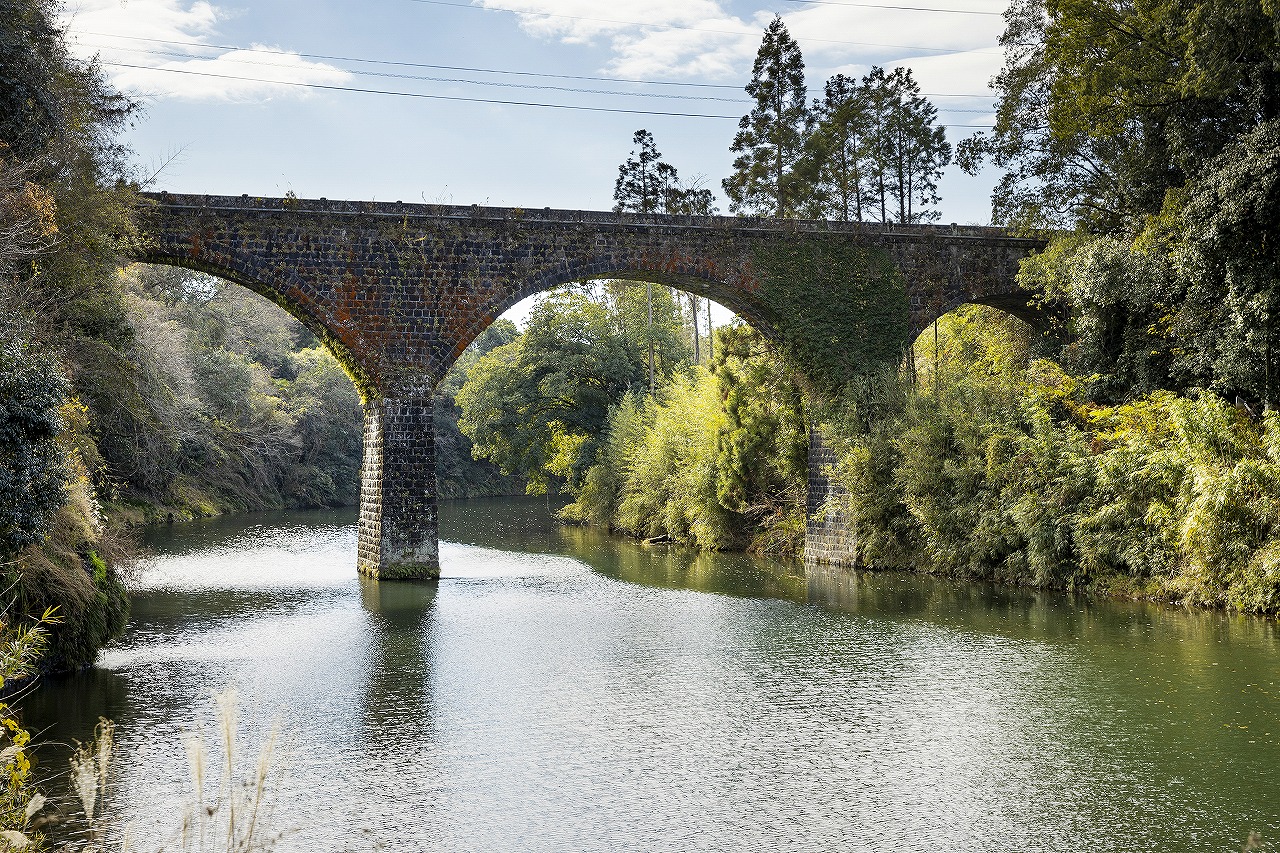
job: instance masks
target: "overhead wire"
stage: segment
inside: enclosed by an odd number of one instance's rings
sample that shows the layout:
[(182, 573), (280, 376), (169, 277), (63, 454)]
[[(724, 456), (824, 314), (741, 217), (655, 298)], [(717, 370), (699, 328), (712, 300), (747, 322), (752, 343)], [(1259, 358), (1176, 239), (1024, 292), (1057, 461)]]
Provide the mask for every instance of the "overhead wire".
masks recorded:
[(477, 98), (461, 96), (374, 89), (296, 81), (267, 80), (261, 78), (222, 74), (184, 69), (165, 68), (116, 62), (104, 62), (103, 66), (188, 75), (238, 81), (366, 94), (376, 94), (411, 98), (547, 108), (580, 111), (603, 112), (659, 116), (739, 120), (739, 116), (674, 112), (594, 106), (545, 103), (496, 99)]
[[(629, 20), (569, 15), (558, 13), (524, 10), (492, 6), (480, 6), (449, 0), (405, 0), (420, 4), (523, 15), (624, 25), (655, 29), (677, 30), (739, 36), (750, 35), (754, 37), (758, 35), (756, 30), (728, 30)], [(962, 52), (952, 48), (937, 48), (918, 46), (828, 39), (792, 34), (797, 40), (842, 45), (949, 53)], [(975, 50), (966, 52), (1003, 55), (996, 51)]]
[[(294, 57), (327, 61), (346, 62), (488, 74), (648, 85), (725, 89), (741, 91), (742, 85), (668, 81), (660, 81), (585, 75), (575, 75), (437, 64), (310, 53), (257, 46), (250, 47), (179, 40), (151, 38), (82, 30), (79, 34), (130, 41), (197, 48)], [(940, 93), (922, 92), (924, 96), (934, 98), (954, 98), (969, 99), (990, 97), (992, 93)], [(200, 59), (186, 54), (155, 52), (159, 55), (166, 55), (189, 59)], [(438, 78), (404, 75), (403, 79), (433, 80)], [(102, 45), (102, 49), (121, 50), (128, 49)], [(367, 74), (356, 70), (342, 69), (353, 74)], [(482, 81), (472, 81), (481, 85), (489, 85)], [(368, 74), (368, 76), (400, 76)], [(644, 94), (619, 92), (616, 94)], [(567, 87), (564, 91), (576, 91)]]
[[(437, 77), (386, 72), (364, 71), (330, 67), (334, 70), (353, 75), (371, 77), (398, 79), (427, 82), (446, 83), (591, 94), (652, 98), (709, 101), (743, 104), (750, 103), (741, 98), (681, 94), (664, 92), (632, 92), (617, 90), (596, 89), (538, 84)], [(298, 67), (279, 63), (263, 62), (237, 58), (217, 57), (221, 61), (237, 64), (286, 69)], [(200, 58), (170, 51), (149, 50), (144, 48), (126, 48), (127, 52), (191, 60)], [(103, 45), (89, 45), (101, 49), (122, 50)]]
[[(186, 75), (228, 80), (363, 94), (373, 94), (420, 99), (545, 108), (575, 111), (706, 119), (739, 120), (741, 116), (729, 115), (631, 109), (627, 108), (533, 102), (387, 90), (294, 81), (269, 80), (260, 78), (196, 71), (185, 69), (162, 68), (115, 62), (104, 62), (105, 66), (110, 67)], [(955, 128), (989, 128), (990, 124), (972, 125), (946, 125)]]
[(598, 76), (561, 74), (482, 68), (331, 55), (306, 53), (261, 47), (249, 47), (214, 44), (191, 41), (170, 40), (81, 30), (82, 34), (127, 40), (222, 50), (248, 51), (330, 61), (340, 61), (464, 72), (527, 76), (554, 79), (566, 79), (605, 82), (615, 82), (650, 85), (732, 89), (741, 90), (739, 85), (646, 80)]
[[(414, 81), (554, 91), (578, 94), (601, 95), (631, 97), (713, 101), (746, 105), (751, 102), (744, 99), (726, 98), (711, 96), (685, 95), (661, 92), (657, 93), (637, 92), (532, 84), (528, 84), (436, 77), (334, 68), (333, 70), (352, 75), (410, 80)], [(261, 62), (237, 58), (229, 59), (218, 57), (220, 61), (238, 64), (285, 69), (292, 69), (297, 67), (279, 63)], [(150, 50), (142, 48), (128, 48), (128, 52), (193, 60), (190, 55), (167, 51)], [(954, 113), (988, 113), (991, 109), (952, 108), (943, 106), (940, 111)], [(105, 49), (118, 49), (100, 45), (89, 45)], [(155, 66), (155, 70), (174, 70)]]

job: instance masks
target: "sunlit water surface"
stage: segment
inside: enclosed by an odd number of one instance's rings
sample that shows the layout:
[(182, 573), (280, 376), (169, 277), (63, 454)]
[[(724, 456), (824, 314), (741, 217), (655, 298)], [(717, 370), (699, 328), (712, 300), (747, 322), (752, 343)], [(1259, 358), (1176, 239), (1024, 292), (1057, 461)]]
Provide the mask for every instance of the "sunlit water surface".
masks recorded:
[[(281, 850), (600, 851), (636, 850), (1117, 851), (1236, 851), (1251, 829), (1280, 842), (1280, 631), (1266, 620), (894, 575), (813, 571), (741, 557), (648, 549), (589, 531), (557, 527), (540, 501), (499, 500), (447, 503), (442, 510), (442, 579), (438, 586), (358, 581), (353, 513), (279, 513), (200, 522), (155, 531), (128, 632), (93, 671), (44, 684), (26, 704), (27, 719), (46, 742), (86, 739), (101, 714), (119, 725), (112, 807), (141, 849), (176, 848), (178, 819), (191, 790), (184, 740), (194, 730), (214, 734), (213, 691), (237, 688), (246, 766), (277, 719), (286, 758), (271, 819)], [(66, 752), (54, 744), (41, 752), (45, 775), (64, 769)]]

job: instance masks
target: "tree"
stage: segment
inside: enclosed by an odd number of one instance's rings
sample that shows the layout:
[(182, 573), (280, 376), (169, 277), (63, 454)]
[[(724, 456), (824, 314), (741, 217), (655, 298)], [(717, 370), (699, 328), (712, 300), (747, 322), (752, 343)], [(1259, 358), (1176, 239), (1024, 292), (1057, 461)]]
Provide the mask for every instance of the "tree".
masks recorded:
[(951, 148), (945, 137), (945, 129), (933, 126), (937, 113), (936, 108), (921, 95), (910, 69), (898, 67), (887, 73), (883, 68), (874, 67), (862, 80), (857, 117), (865, 121), (859, 177), (864, 182), (869, 217), (881, 222), (914, 223), (936, 219), (940, 213), (926, 208), (938, 202), (937, 182), (951, 158)]
[(634, 133), (633, 143), (635, 147), (625, 163), (620, 165), (614, 191), (615, 212), (653, 213), (662, 209), (673, 189), (677, 188), (677, 170), (663, 160), (651, 133), (641, 128)]
[(714, 194), (702, 186), (703, 180), (700, 176), (687, 184), (680, 181), (677, 169), (663, 160), (651, 133), (641, 128), (633, 135), (633, 150), (625, 163), (620, 165), (614, 191), (615, 212), (655, 213), (660, 211), (667, 214), (695, 216), (710, 216), (716, 213)]
[(459, 391), (477, 362), (486, 354), (517, 339), (520, 332), (510, 319), (498, 318), (467, 348), (437, 387), (433, 400), (433, 417), (435, 432), (435, 451), (438, 495), (445, 499), (516, 494), (524, 490), (524, 481), (506, 477), (489, 461), (473, 457), (471, 443), (462, 433), (459, 427), (461, 412), (456, 400)]
[(785, 362), (757, 332), (742, 324), (722, 328), (715, 367), (726, 422), (717, 439), (716, 474), (716, 497), (721, 507), (742, 516), (754, 539), (751, 550), (794, 553), (799, 550), (805, 528), (805, 485), (807, 481), (808, 436), (801, 404), (801, 395)]
[(54, 360), (19, 340), (0, 336), (0, 555), (10, 555), (44, 539), (55, 513), (66, 500), (64, 485), (67, 475), (63, 451), (56, 442), (63, 425), (58, 411), (67, 398), (67, 384)]
[(1181, 237), (1173, 256), (1186, 293), (1171, 325), (1179, 343), (1173, 369), (1184, 384), (1206, 384), (1231, 399), (1238, 394), (1273, 408), (1280, 387), (1277, 352), (1280, 347), (1280, 259), (1273, 247), (1280, 225), (1280, 118), (1262, 124), (1230, 146), (1179, 194), (1177, 224)]
[(0, 280), (23, 275), (29, 262), (52, 246), (57, 234), (56, 206), (51, 194), (30, 179), (36, 170), (34, 163), (23, 163), (5, 158), (0, 153)]
[(745, 88), (756, 102), (754, 109), (742, 118), (730, 150), (739, 155), (733, 163), (734, 173), (721, 182), (733, 212), (783, 217), (795, 215), (804, 201), (804, 169), (796, 169), (803, 156), (810, 119), (804, 75), (804, 62), (799, 48), (779, 15), (767, 27), (753, 67), (752, 79)]
[(987, 160), (1006, 170), (993, 196), (993, 217), (999, 222), (1043, 226), (1068, 226), (1078, 223), (1098, 233), (1134, 233), (1145, 217), (1160, 212), (1168, 190), (1180, 188), (1237, 138), (1257, 124), (1280, 117), (1280, 35), (1268, 0), (1179, 0), (1157, 4), (1136, 4), (1114, 0), (1016, 0), (1006, 14), (1005, 66), (992, 83), (1000, 96), (993, 132), (976, 136), (961, 145), (961, 165), (973, 173)]
[(514, 342), (500, 346), (478, 360), (457, 395), (461, 430), (473, 443), (473, 455), (493, 461), (506, 474), (519, 474), (527, 479), (530, 493), (545, 493), (557, 475), (573, 483), (593, 457), (594, 442), (604, 429), (609, 408), (644, 377), (641, 354), (619, 330), (605, 309), (581, 293), (560, 291), (543, 300), (532, 312), (526, 332)]
[(869, 106), (866, 90), (855, 80), (838, 73), (826, 82), (823, 99), (815, 99), (813, 106), (814, 130), (810, 136), (805, 162), (814, 191), (812, 211), (820, 218), (829, 218), (841, 221), (862, 221), (870, 206), (867, 183)]
[(919, 87), (909, 68), (898, 67), (884, 81), (889, 93), (886, 99), (893, 105), (887, 124), (883, 155), (888, 164), (890, 195), (896, 204), (896, 222), (915, 223), (937, 219), (941, 213), (926, 208), (938, 203), (937, 182), (946, 166), (951, 162), (951, 147), (945, 137), (945, 128), (933, 126), (938, 113), (933, 104), (921, 96)]

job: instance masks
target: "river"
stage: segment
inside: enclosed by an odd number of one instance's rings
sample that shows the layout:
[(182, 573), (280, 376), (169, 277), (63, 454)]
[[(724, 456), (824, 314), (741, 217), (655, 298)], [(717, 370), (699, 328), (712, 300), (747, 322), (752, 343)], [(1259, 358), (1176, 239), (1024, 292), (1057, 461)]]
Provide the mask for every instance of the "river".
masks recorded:
[(110, 804), (140, 849), (176, 849), (179, 816), (191, 788), (184, 740), (195, 729), (214, 740), (213, 691), (236, 688), (246, 765), (277, 721), (282, 757), (271, 822), (279, 850), (602, 851), (698, 850), (1053, 851), (1238, 851), (1250, 829), (1280, 843), (1280, 630), (1273, 620), (900, 575), (815, 571), (733, 555), (702, 555), (636, 545), (588, 530), (558, 527), (542, 501), (512, 499), (445, 503), (441, 514), (443, 578), (438, 585), (374, 584), (356, 578), (353, 512), (270, 512), (153, 530), (127, 633), (90, 672), (46, 682), (25, 703), (26, 719), (39, 733), (45, 778), (67, 767), (58, 742), (87, 738), (100, 714), (119, 725)]

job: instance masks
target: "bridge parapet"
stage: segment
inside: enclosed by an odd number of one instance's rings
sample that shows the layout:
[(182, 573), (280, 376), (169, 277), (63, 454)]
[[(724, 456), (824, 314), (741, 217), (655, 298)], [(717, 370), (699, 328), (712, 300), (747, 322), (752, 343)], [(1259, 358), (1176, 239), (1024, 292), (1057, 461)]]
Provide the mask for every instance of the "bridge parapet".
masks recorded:
[(842, 234), (872, 238), (937, 239), (940, 235), (959, 240), (978, 240), (1043, 245), (1043, 241), (1015, 236), (1006, 229), (992, 226), (906, 224), (794, 219), (740, 216), (697, 216), (563, 209), (417, 203), (267, 197), (184, 194), (161, 192), (141, 194), (153, 205), (175, 210), (187, 209), (211, 212), (283, 212), (306, 216), (325, 215), (431, 219), (442, 221), (482, 221), (556, 225), (637, 226), (649, 229), (682, 228), (710, 229), (739, 233), (763, 232), (772, 235), (798, 234)]

